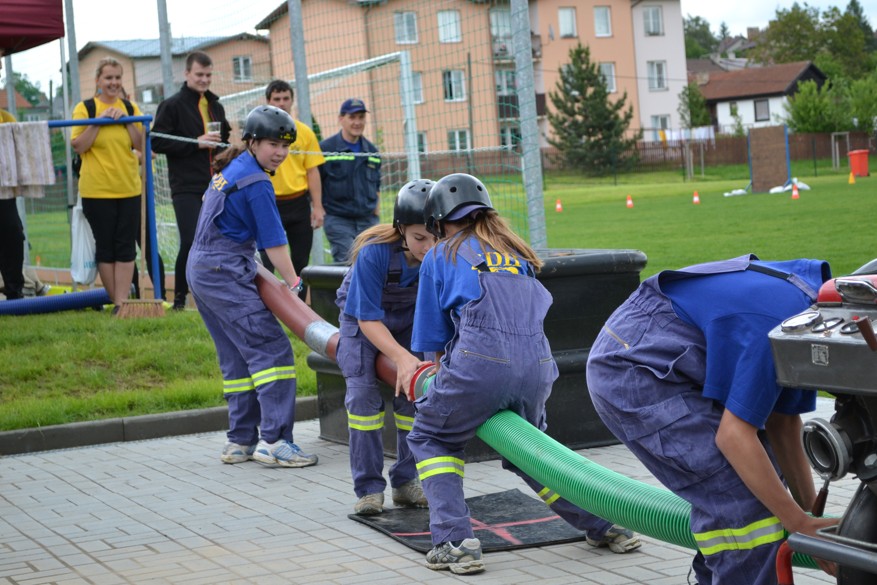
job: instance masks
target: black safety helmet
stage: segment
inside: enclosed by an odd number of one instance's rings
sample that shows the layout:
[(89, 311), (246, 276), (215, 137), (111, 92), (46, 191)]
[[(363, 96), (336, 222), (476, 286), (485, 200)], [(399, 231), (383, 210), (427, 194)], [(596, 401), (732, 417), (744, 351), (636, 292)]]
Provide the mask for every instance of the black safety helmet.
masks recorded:
[(441, 226), (440, 221), (455, 221), (478, 209), (493, 209), (489, 194), (484, 184), (476, 177), (463, 173), (455, 173), (442, 178), (435, 183), (428, 196), (424, 212), (426, 228), (429, 232), (438, 237), (444, 237), (444, 231)]
[(269, 105), (261, 105), (251, 110), (246, 119), (243, 136), (243, 140), (271, 139), (292, 142), (296, 140), (297, 132), (294, 120), (288, 113), (279, 108)]
[(418, 179), (410, 181), (403, 186), (398, 193), (395, 201), (393, 215), (393, 226), (398, 229), (402, 225), (425, 224), (424, 211), (427, 198), (435, 183), (428, 179)]

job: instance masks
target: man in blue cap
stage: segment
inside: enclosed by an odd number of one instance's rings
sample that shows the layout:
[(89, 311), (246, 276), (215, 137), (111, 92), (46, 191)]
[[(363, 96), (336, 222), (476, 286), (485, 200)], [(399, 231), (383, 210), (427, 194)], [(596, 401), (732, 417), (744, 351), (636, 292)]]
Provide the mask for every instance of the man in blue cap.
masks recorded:
[(379, 222), (380, 207), (379, 202), (381, 159), (375, 146), (363, 136), (368, 111), (362, 99), (352, 98), (344, 101), (340, 109), (338, 121), (341, 129), (337, 134), (322, 141), (320, 145), (325, 157), (325, 163), (319, 168), (323, 190), (323, 205), (325, 210), (324, 229), (330, 245), (334, 262), (346, 262), (353, 241), (358, 234)]

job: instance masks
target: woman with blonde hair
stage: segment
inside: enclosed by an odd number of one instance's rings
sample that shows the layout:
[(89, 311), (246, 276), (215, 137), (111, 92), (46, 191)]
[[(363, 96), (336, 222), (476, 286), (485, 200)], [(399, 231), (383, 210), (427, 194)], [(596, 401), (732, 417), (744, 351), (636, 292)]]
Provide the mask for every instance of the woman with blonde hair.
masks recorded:
[[(140, 231), (141, 185), (137, 156), (133, 150), (141, 150), (143, 128), (141, 123), (73, 126), (71, 144), (82, 161), (79, 180), (79, 188), (83, 210), (95, 237), (98, 272), (111, 301), (115, 304), (113, 314), (117, 313), (125, 299), (129, 296), (134, 272), (135, 246)], [(72, 119), (105, 118), (116, 120), (126, 116), (138, 116), (143, 115), (137, 105), (124, 99), (122, 85), (123, 67), (117, 60), (107, 57), (99, 61), (95, 77), (96, 89), (94, 98), (78, 103), (74, 109)]]
[[(412, 338), (412, 351), (436, 352), (437, 373), (427, 393), (415, 401), (416, 416), (408, 441), (430, 509), (430, 530), (434, 547), (426, 556), (427, 567), (434, 570), (448, 569), (457, 575), (484, 571), (480, 540), (475, 538), (463, 492), (464, 449), (480, 425), (501, 410), (509, 409), (543, 431), (546, 427), (545, 405), (558, 372), (542, 323), (553, 298), (534, 276), (543, 263), (536, 253), (493, 208), (486, 186), (472, 175), (457, 173), (441, 178), (432, 188), (425, 209), (426, 228), (441, 240), (426, 256), (421, 267)], [(503, 467), (517, 473), (564, 521), (585, 532), (589, 546), (606, 546), (614, 553), (625, 553), (641, 546), (634, 533), (585, 511), (533, 480), (504, 459)], [(401, 382), (409, 385), (411, 375)]]

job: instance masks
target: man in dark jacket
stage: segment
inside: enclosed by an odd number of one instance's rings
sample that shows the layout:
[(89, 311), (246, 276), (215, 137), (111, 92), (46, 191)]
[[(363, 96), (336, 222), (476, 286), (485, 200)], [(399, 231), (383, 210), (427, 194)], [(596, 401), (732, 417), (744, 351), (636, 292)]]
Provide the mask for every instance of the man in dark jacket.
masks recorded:
[[(188, 289), (186, 278), (186, 265), (201, 207), (201, 198), (211, 179), (213, 158), (218, 152), (219, 144), (228, 142), (231, 129), (218, 96), (209, 91), (213, 66), (211, 58), (205, 53), (198, 51), (189, 54), (186, 61), (185, 82), (179, 92), (162, 101), (157, 110), (153, 127), (153, 132), (177, 136), (188, 140), (154, 137), (152, 143), (153, 151), (167, 155), (170, 186), (180, 241), (180, 245), (175, 267), (174, 301), (173, 308), (178, 311), (185, 308)], [(211, 130), (211, 126), (218, 126), (219, 130)]]
[(341, 107), (339, 115), (340, 132), (322, 141), (320, 146), (325, 158), (325, 163), (319, 167), (322, 187), (322, 200), (325, 211), (324, 228), (335, 263), (348, 261), (348, 253), (355, 237), (361, 232), (379, 222), (379, 197), (381, 174), (381, 159), (376, 146), (363, 136), (367, 110), (363, 101), (355, 98), (346, 100)]

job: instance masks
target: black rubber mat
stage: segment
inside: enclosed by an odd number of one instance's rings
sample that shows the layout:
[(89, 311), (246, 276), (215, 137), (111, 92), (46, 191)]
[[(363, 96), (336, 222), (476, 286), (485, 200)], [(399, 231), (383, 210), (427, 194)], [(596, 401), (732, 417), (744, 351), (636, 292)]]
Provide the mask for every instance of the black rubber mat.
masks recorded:
[[(470, 510), (471, 521), (475, 535), (480, 540), (484, 552), (533, 547), (584, 540), (585, 533), (574, 528), (565, 522), (540, 500), (514, 489), (503, 492), (470, 498), (466, 500)], [(363, 523), (417, 551), (428, 552), (432, 547), (429, 529), (429, 513), (426, 509), (386, 508), (382, 514), (369, 516), (348, 515), (350, 519)]]

